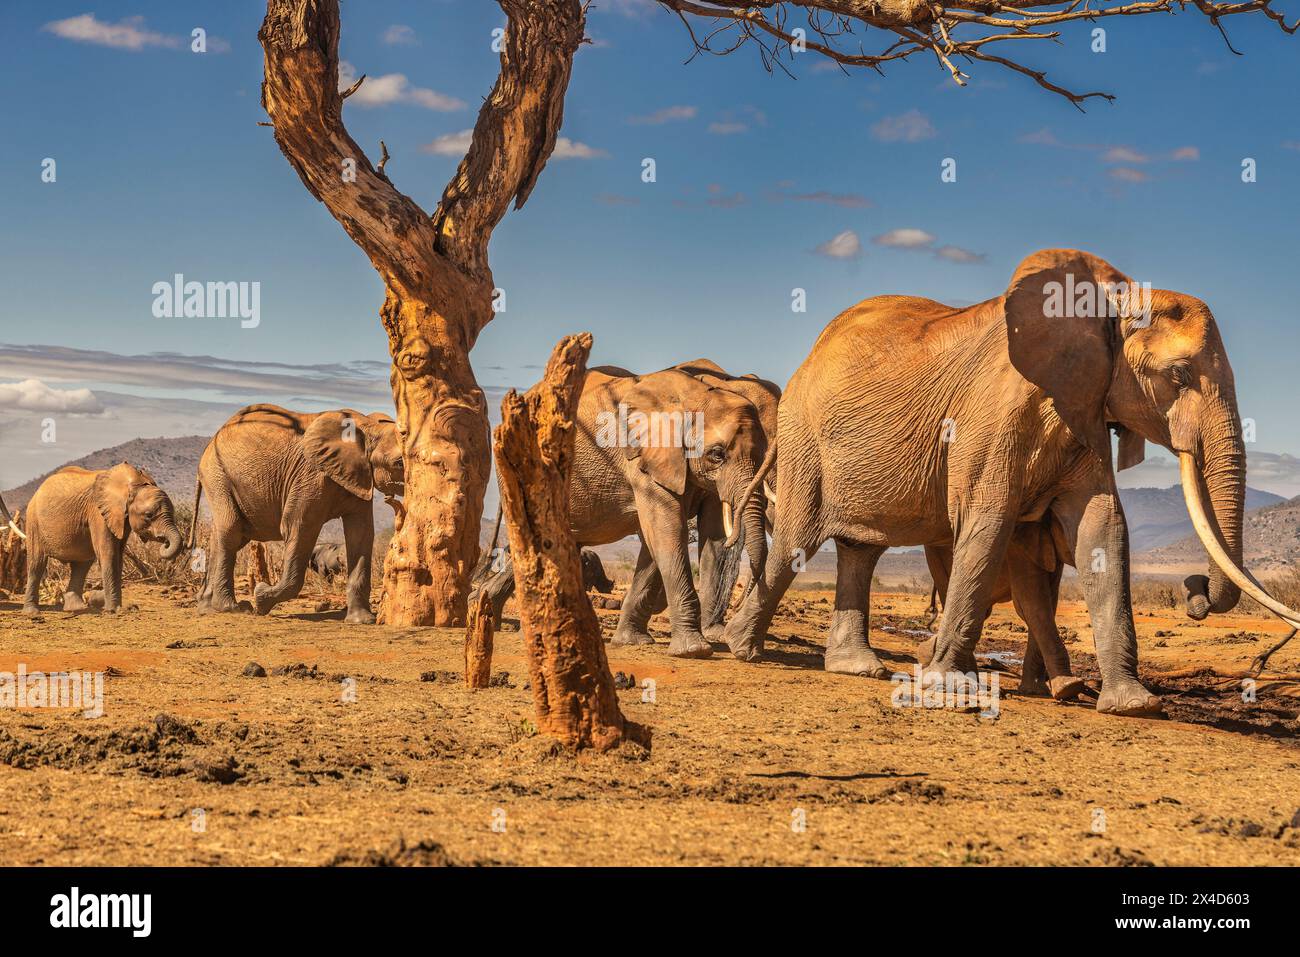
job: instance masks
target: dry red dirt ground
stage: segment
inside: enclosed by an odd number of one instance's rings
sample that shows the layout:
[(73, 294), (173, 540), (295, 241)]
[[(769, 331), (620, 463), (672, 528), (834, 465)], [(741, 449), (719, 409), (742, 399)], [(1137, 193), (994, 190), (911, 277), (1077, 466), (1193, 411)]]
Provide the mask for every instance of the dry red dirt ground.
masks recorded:
[[(1003, 675), (999, 716), (892, 706), (890, 682), (824, 674), (820, 650), (832, 598), (828, 592), (792, 592), (772, 630), (768, 662), (743, 665), (721, 650), (709, 661), (674, 661), (658, 646), (610, 650), (612, 669), (635, 677), (636, 686), (620, 692), (624, 713), (654, 728), (652, 752), (629, 746), (607, 755), (560, 754), (531, 730), (532, 704), (517, 633), (498, 633), (494, 670), (510, 673), (500, 686), (469, 692), (461, 680), (462, 634), (448, 630), (350, 626), (314, 609), (318, 595), (278, 608), (271, 617), (199, 617), (176, 595), (133, 583), (126, 599), (139, 607), (115, 618), (44, 611), (41, 620), (27, 620), (12, 601), (0, 604), (0, 670), (107, 670), (104, 716), (93, 720), (71, 711), (0, 709), (0, 844), (7, 864), (1101, 864), (1300, 864), (1299, 641), (1279, 655), (1250, 703), (1230, 676), (1282, 632), (1276, 623), (1234, 615), (1196, 626), (1177, 613), (1138, 614), (1145, 677), (1166, 696), (1167, 720), (1101, 718), (1089, 706), (1018, 697), (1013, 673)], [(876, 595), (872, 639), (900, 671), (909, 670), (926, 599), (918, 595)], [(1016, 668), (1023, 637), (1009, 607), (997, 608), (980, 647)], [(1087, 619), (1079, 607), (1066, 607), (1061, 618), (1078, 636), (1069, 644), (1079, 670), (1095, 678)], [(645, 679), (654, 681), (654, 701), (643, 701)], [(254, 660), (267, 677), (243, 675)], [(601, 611), (608, 635), (617, 613)]]

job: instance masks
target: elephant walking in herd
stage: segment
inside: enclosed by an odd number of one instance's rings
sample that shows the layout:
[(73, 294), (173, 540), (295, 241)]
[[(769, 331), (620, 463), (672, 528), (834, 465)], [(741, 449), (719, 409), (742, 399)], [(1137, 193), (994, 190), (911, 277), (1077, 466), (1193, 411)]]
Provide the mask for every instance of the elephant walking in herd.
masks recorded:
[[(374, 488), (389, 497), (402, 494), (404, 483), (402, 449), (394, 420), (383, 414), (366, 415), (346, 409), (315, 414), (294, 412), (268, 403), (241, 408), (221, 427), (204, 450), (199, 465), (190, 540), (193, 545), (201, 495), (206, 491), (213, 518), (205, 557), (206, 573), (198, 601), (199, 611), (252, 611), (265, 616), (274, 605), (299, 595), (319, 532), (327, 520), (342, 518), (348, 574), (346, 621), (372, 624), (375, 619), (370, 607), (371, 561), (374, 531), (372, 500)], [(254, 593), (254, 607), (236, 602), (233, 583), (235, 555), (248, 541), (285, 541), (285, 562), (277, 584), (258, 583)]]
[[(963, 309), (916, 297), (884, 296), (865, 300), (831, 321), (791, 380), (780, 403), (776, 440), (749, 492), (755, 495), (764, 479), (775, 489), (775, 527), (766, 569), (725, 629), (728, 646), (741, 660), (757, 659), (776, 606), (795, 577), (794, 558), (812, 555), (828, 538), (836, 541), (838, 583), (825, 656), (826, 671), (886, 677), (889, 673), (870, 646), (867, 628), (871, 577), (879, 556), (890, 546), (946, 546), (953, 550), (945, 610), (927, 674), (972, 673), (975, 648), (1010, 546), (1034, 523), (1044, 523), (1055, 559), (1076, 567), (1089, 612), (1103, 684), (1096, 709), (1107, 714), (1142, 715), (1161, 711), (1159, 699), (1140, 684), (1130, 592), (1128, 534), (1114, 476), (1109, 427), (1119, 432), (1119, 469), (1140, 462), (1146, 440), (1159, 444), (1178, 456), (1189, 513), (1211, 560), (1210, 574), (1187, 579), (1187, 614), (1196, 619), (1234, 608), (1242, 589), (1293, 624), (1300, 615), (1269, 597), (1240, 566), (1246, 460), (1231, 368), (1212, 314), (1204, 302), (1182, 293), (1140, 287), (1097, 256), (1064, 248), (1033, 253), (1018, 266), (1004, 295)], [(1047, 562), (1015, 559), (1022, 550), (1010, 550), (1022, 605), (1033, 620), (1052, 617), (1056, 586)]]
[[(670, 656), (700, 658), (713, 654), (705, 629), (719, 636), (737, 571), (736, 557), (741, 546), (749, 552), (752, 569), (762, 570), (767, 543), (761, 494), (740, 505), (766, 454), (769, 430), (774, 429), (779, 388), (753, 376), (731, 376), (710, 360), (701, 359), (642, 377), (612, 365), (588, 369), (579, 403), (570, 494), (571, 523), (578, 546), (602, 545), (637, 534), (641, 544), (636, 570), (623, 603), (612, 645), (653, 643), (647, 628), (652, 613), (668, 608), (671, 625)], [(687, 526), (696, 521), (704, 608), (692, 579)], [(492, 580), (503, 586), (492, 589), (497, 616), (513, 588), (500, 568)], [(744, 540), (723, 548), (733, 531)]]
[[(39, 591), (50, 557), (68, 563), (72, 572), (62, 600), (64, 611), (84, 611), (88, 606), (84, 585), (93, 562), (100, 566), (103, 611), (116, 613), (122, 605), (122, 568), (125, 545), (132, 531), (143, 540), (163, 542), (162, 557), (169, 560), (179, 552), (185, 539), (175, 523), (172, 502), (148, 473), (124, 462), (107, 470), (90, 470), (70, 465), (48, 476), (31, 499), (26, 514), (28, 577), (23, 611), (35, 615), (39, 610)], [(14, 527), (6, 509), (3, 518)], [(92, 605), (100, 596), (91, 595)]]

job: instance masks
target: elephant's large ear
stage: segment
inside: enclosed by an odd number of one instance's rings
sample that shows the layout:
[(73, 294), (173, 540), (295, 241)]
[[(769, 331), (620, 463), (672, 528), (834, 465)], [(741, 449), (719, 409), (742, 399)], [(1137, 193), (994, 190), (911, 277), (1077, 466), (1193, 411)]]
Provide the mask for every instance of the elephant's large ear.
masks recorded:
[(1109, 435), (1105, 426), (1105, 401), (1121, 339), (1107, 290), (1129, 287), (1130, 279), (1100, 258), (1078, 250), (1053, 249), (1036, 252), (1019, 264), (1003, 300), (1010, 361), (1018, 373), (1049, 396), (1057, 413), (1073, 434), (1106, 461), (1110, 461)]
[(627, 394), (625, 400), (628, 410), (628, 432), (625, 453), (628, 460), (636, 460), (641, 471), (649, 476), (658, 484), (677, 495), (685, 494), (687, 470), (685, 446), (662, 442), (663, 436), (656, 434), (654, 414), (667, 414), (681, 409), (670, 409), (662, 397), (650, 388), (638, 387)]
[(366, 434), (361, 424), (363, 416), (350, 410), (323, 412), (309, 424), (300, 440), (304, 452), (309, 460), (329, 478), (354, 495), (365, 500), (371, 500), (373, 493), (373, 476), (366, 452)]
[(1117, 470), (1124, 470), (1137, 465), (1144, 461), (1145, 455), (1145, 439), (1141, 434), (1120, 425), (1117, 429), (1118, 439), (1118, 453)]
[(123, 462), (112, 468), (99, 472), (94, 480), (93, 491), (94, 502), (112, 535), (119, 540), (125, 539), (129, 531), (127, 517), (133, 485), (138, 484), (140, 473), (127, 463)]

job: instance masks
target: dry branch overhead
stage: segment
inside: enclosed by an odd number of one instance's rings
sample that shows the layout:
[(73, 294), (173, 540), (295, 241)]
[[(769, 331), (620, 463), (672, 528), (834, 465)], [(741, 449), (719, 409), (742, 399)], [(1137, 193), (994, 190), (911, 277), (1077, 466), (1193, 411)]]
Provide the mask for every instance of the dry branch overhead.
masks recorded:
[[(1043, 29), (1058, 24), (1196, 10), (1209, 19), (1235, 54), (1221, 21), (1235, 15), (1258, 13), (1277, 23), (1284, 32), (1294, 35), (1300, 22), (1288, 24), (1282, 14), (1271, 7), (1273, 0), (1247, 0), (1235, 3), (1206, 0), (1138, 0), (1106, 4), (1083, 0), (958, 0), (943, 3), (926, 0), (755, 0), (742, 4), (720, 0), (656, 0), (663, 7), (677, 14), (686, 27), (696, 54), (726, 55), (749, 43), (757, 49), (766, 70), (785, 69), (797, 52), (810, 51), (846, 67), (867, 67), (883, 74), (883, 65), (919, 54), (932, 56), (957, 84), (965, 87), (968, 76), (958, 64), (978, 61), (994, 64), (1027, 77), (1046, 90), (1066, 98), (1079, 109), (1090, 97), (1113, 101), (1114, 95), (1102, 91), (1075, 93), (1049, 80), (1045, 71), (1032, 68), (1016, 59), (986, 51), (985, 46), (1023, 40), (1058, 40), (1061, 32)], [(691, 18), (711, 19), (707, 34), (696, 29)], [(872, 39), (877, 52), (867, 52), (857, 35)], [(802, 20), (792, 15), (793, 11), (802, 11)]]
[(568, 747), (606, 750), (628, 740), (650, 746), (650, 728), (627, 721), (620, 710), (597, 619), (585, 590), (579, 551), (570, 527), (569, 482), (573, 457), (576, 412), (593, 337), (586, 333), (561, 339), (553, 351), (542, 380), (522, 396), (512, 389), (505, 397), (494, 446), (502, 501), (510, 542), (522, 636), (529, 658), (530, 679), (540, 731), (554, 736)]
[(386, 296), (380, 312), (393, 362), (391, 382), (404, 449), (405, 504), (385, 562), (380, 620), (390, 625), (465, 625), (470, 574), (477, 560), (482, 505), (490, 470), (490, 439), (485, 400), (468, 358), (481, 329), (491, 320), (494, 283), (486, 255), (492, 230), (512, 204), (522, 207), (554, 147), (574, 55), (584, 36), (584, 10), (578, 0), (498, 0), (507, 20), (497, 82), (480, 110), (469, 150), (431, 215), (393, 185), (385, 171), (387, 152), (381, 143), (381, 162), (374, 167), (343, 124), (344, 91), (339, 91), (339, 0), (270, 0), (259, 36), (266, 66), (261, 98), (280, 148), (310, 193), (320, 201), (367, 256), (385, 284)]

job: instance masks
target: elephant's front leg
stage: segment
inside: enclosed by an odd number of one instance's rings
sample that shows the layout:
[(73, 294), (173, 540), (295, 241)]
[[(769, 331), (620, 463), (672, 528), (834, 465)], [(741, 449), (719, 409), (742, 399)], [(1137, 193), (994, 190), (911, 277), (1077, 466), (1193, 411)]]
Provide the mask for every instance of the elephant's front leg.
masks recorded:
[(346, 622), (353, 623), (374, 624), (375, 618), (370, 606), (371, 576), (371, 563), (374, 535), (373, 512), (368, 501), (365, 508), (343, 516), (346, 557), (348, 570)]
[[(254, 610), (259, 615), (266, 615), (277, 604), (297, 597), (302, 588), (311, 553), (320, 529), (319, 523), (309, 528), (298, 526), (285, 544), (285, 557), (280, 579), (274, 586), (260, 581), (254, 589)], [(352, 601), (351, 580), (349, 586), (349, 609)]]
[(102, 592), (98, 593), (93, 592), (86, 596), (89, 605), (98, 605), (102, 594), (102, 608), (105, 613), (116, 613), (121, 609), (122, 594), (121, 590), (124, 541), (120, 541), (104, 530), (97, 536), (92, 530), (92, 539), (101, 574)]
[(882, 546), (859, 546), (836, 540), (837, 569), (835, 607), (827, 638), (824, 667), (827, 672), (884, 678), (891, 674), (871, 648), (868, 635), (871, 579), (879, 557), (886, 549)]
[(1029, 633), (1020, 688), (1022, 694), (1049, 695), (1058, 700), (1074, 700), (1083, 689), (1082, 679), (1072, 675), (1069, 657), (1056, 625), (1057, 598), (1061, 571), (1059, 567), (1053, 572), (1046, 571), (1023, 552), (1013, 546), (1008, 556), (1012, 597), (1016, 612), (1025, 623)]
[(661, 495), (644, 502), (638, 500), (638, 512), (642, 517), (643, 534), (663, 581), (668, 600), (671, 625), (670, 655), (677, 657), (704, 658), (712, 655), (712, 648), (700, 631), (700, 604), (691, 578), (685, 508), (681, 501), (666, 491)]
[(707, 496), (698, 514), (697, 520), (702, 631), (709, 640), (721, 640), (725, 629), (725, 619), (739, 571), (741, 554), (744, 544), (743, 535), (730, 550), (725, 547), (726, 535), (722, 518), (722, 502), (714, 496)]
[(648, 624), (651, 617), (657, 610), (658, 601), (663, 595), (663, 580), (643, 537), (636, 566), (631, 582), (622, 602), (618, 624), (610, 643), (616, 645), (654, 644), (654, 640), (649, 633)]
[(974, 653), (985, 621), (990, 610), (999, 572), (1005, 558), (1015, 522), (999, 509), (962, 513), (954, 523), (953, 560), (939, 633), (936, 638), (934, 654), (924, 671), (928, 673), (948, 673), (973, 676), (977, 670)]
[(1073, 491), (1052, 504), (1075, 554), (1075, 565), (1088, 608), (1103, 686), (1096, 705), (1098, 712), (1134, 716), (1158, 714), (1163, 710), (1159, 699), (1143, 686), (1137, 677), (1137, 644), (1131, 604), (1127, 526), (1110, 471), (1099, 469), (1092, 487)]
[(90, 560), (78, 562), (72, 562), (69, 582), (63, 597), (63, 610), (67, 612), (75, 612), (84, 611), (88, 607), (83, 595), (86, 578), (92, 565)]

